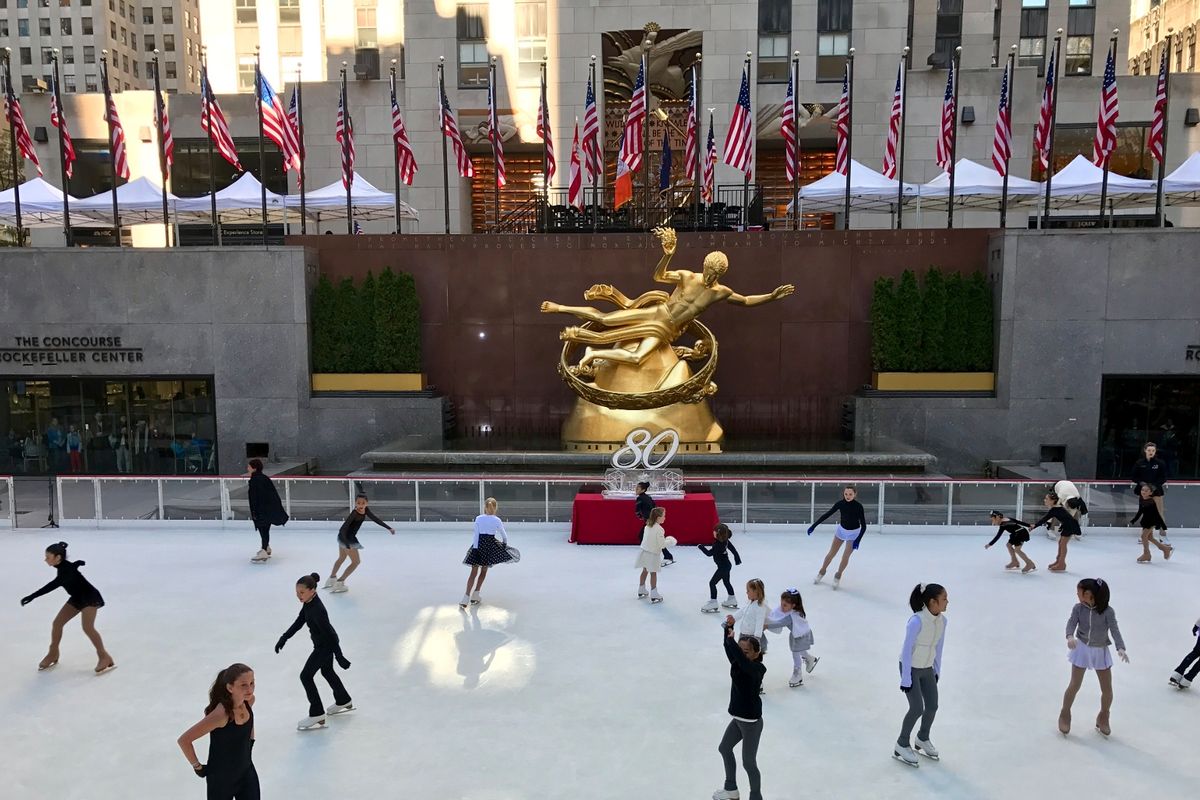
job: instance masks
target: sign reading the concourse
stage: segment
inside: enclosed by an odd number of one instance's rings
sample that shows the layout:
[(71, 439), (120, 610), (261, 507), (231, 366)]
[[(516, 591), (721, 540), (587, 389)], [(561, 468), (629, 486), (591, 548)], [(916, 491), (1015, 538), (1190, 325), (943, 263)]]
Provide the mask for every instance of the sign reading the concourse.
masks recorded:
[(118, 364), (139, 363), (143, 362), (143, 348), (126, 346), (120, 336), (86, 335), (52, 335), (48, 336), (13, 336), (9, 346), (0, 347), (0, 368), (7, 366), (47, 366), (77, 364)]

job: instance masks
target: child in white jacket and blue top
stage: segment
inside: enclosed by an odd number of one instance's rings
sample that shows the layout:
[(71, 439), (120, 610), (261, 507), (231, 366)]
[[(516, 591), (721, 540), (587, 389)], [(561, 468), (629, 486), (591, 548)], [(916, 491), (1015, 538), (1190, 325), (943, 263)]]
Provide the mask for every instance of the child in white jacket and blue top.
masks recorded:
[(940, 754), (930, 741), (931, 728), (938, 708), (938, 687), (947, 619), (944, 612), (948, 606), (948, 594), (940, 584), (918, 584), (910, 595), (910, 607), (914, 612), (906, 624), (906, 634), (900, 657), (900, 688), (907, 696), (909, 709), (904, 718), (900, 735), (894, 748), (893, 757), (910, 766), (917, 767), (919, 763), (909, 739), (917, 719), (922, 719), (915, 743), (916, 752), (933, 760), (939, 760)]
[(779, 632), (787, 630), (789, 634), (789, 642), (794, 668), (789, 683), (790, 687), (794, 688), (803, 685), (802, 664), (810, 674), (820, 658), (811, 655), (810, 651), (814, 643), (814, 639), (811, 627), (808, 623), (799, 590), (795, 588), (788, 588), (781, 595), (780, 606), (769, 614), (766, 625), (767, 630)]

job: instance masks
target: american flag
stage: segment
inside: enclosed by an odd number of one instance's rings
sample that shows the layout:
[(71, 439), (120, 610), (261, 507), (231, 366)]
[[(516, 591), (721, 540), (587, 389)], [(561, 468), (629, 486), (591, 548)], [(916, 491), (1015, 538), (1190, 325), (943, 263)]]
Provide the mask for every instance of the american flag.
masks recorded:
[(289, 121), (280, 97), (276, 94), (264, 75), (258, 71), (259, 100), (261, 107), (263, 134), (278, 146), (283, 156), (284, 170), (293, 169), (299, 170), (299, 144), (296, 133)]
[(66, 126), (66, 120), (59, 106), (57, 81), (52, 78), (51, 111), (51, 124), (62, 132), (62, 150), (60, 154), (63, 160), (65, 174), (69, 179), (73, 174), (73, 161), (77, 158), (72, 140)]
[(391, 106), (393, 137), (400, 178), (406, 185), (411, 185), (418, 167), (406, 130), (397, 99), (394, 73), (391, 80)]
[(898, 168), (897, 164), (899, 141), (903, 122), (902, 117), (904, 91), (907, 89), (904, 85), (904, 72), (905, 62), (902, 58), (898, 65), (885, 149), (882, 166), (882, 174), (889, 178), (893, 179), (897, 178)]
[(956, 105), (954, 93), (956, 80), (954, 60), (951, 59), (947, 74), (947, 79), (943, 102), (939, 135), (936, 142), (935, 159), (938, 166), (948, 173), (953, 169), (953, 158), (954, 142), (956, 134)]
[(546, 83), (543, 75), (537, 125), (537, 135), (545, 141), (546, 155), (546, 184), (548, 185), (555, 175), (557, 168), (552, 135), (552, 130), (548, 112)]
[(744, 67), (740, 89), (724, 148), (723, 162), (743, 172), (747, 179), (752, 179), (754, 146), (753, 120), (750, 105), (750, 97), (748, 79), (748, 68)]
[(291, 93), (287, 116), (293, 131), (295, 132), (297, 141), (299, 145), (298, 152), (301, 159), (306, 158), (306, 153), (305, 144), (303, 138), (300, 134), (300, 86), (299, 81), (294, 85)]
[(582, 147), (589, 181), (595, 185), (597, 179), (602, 173), (602, 151), (599, 138), (600, 130), (598, 111), (592, 82), (589, 76), (585, 104), (584, 125)]
[(340, 145), (343, 187), (351, 188), (354, 178), (355, 149), (353, 127), (353, 121), (346, 107), (346, 93), (344, 89), (340, 94), (335, 125), (335, 139)]
[(836, 138), (835, 172), (845, 175), (849, 173), (849, 143), (851, 120), (851, 114), (849, 92), (849, 77), (850, 65), (848, 60), (844, 72), (842, 93), (836, 111), (835, 122)]
[(492, 72), (493, 79), (489, 80), (488, 93), (488, 124), (487, 135), (491, 145), (494, 163), (496, 187), (504, 188), (506, 182), (506, 174), (502, 139), (498, 123), (496, 104), (494, 78), (494, 66)]
[(462, 178), (474, 178), (474, 170), (473, 165), (464, 148), (454, 113), (450, 106), (443, 83), (440, 89), (441, 95), (440, 118), (440, 127), (444, 135), (450, 138), (455, 154), (458, 172)]
[(582, 211), (584, 207), (581, 167), (579, 148), (579, 128), (578, 121), (576, 118), (571, 154), (569, 175), (568, 198), (568, 204)]
[(170, 176), (170, 169), (173, 165), (174, 142), (170, 126), (169, 118), (162, 95), (156, 92), (156, 108), (157, 120), (161, 125), (162, 139), (161, 144), (164, 161), (164, 180)]
[(105, 119), (111, 129), (111, 147), (117, 176), (127, 181), (130, 177), (130, 171), (127, 157), (125, 136), (116, 105), (107, 80), (107, 70), (102, 70), (103, 85), (106, 101), (106, 110)]
[(1005, 67), (1000, 94), (993, 146), (992, 161), (998, 173), (1002, 176), (1006, 175), (1008, 171), (1008, 162), (1011, 157), (1012, 128), (1011, 121), (1011, 65)]
[(39, 175), (43, 174), (41, 166), (24, 119), (20, 103), (14, 92), (10, 76), (6, 75), (5, 96), (5, 117), (15, 137), (18, 151), (24, 158), (32, 161), (37, 168)]
[(698, 78), (697, 69), (693, 65), (692, 72), (692, 82), (689, 100), (688, 120), (685, 135), (685, 155), (684, 159), (685, 173), (692, 178), (697, 165), (698, 143), (698, 129), (697, 84)]
[(1164, 161), (1164, 153), (1163, 142), (1167, 108), (1168, 56), (1169, 58), (1168, 48), (1164, 47), (1160, 63), (1152, 123), (1148, 143), (1148, 148), (1152, 156), (1161, 163)]
[(701, 192), (701, 198), (704, 203), (712, 203), (714, 198), (714, 176), (716, 156), (714, 129), (712, 116), (710, 113), (710, 122), (708, 131)]
[(208, 133), (221, 156), (239, 171), (243, 170), (232, 139), (226, 118), (221, 110), (208, 80), (206, 67), (203, 67), (201, 73), (201, 84), (202, 102), (200, 122), (201, 129)]
[(1110, 45), (1104, 72), (1096, 132), (1093, 150), (1093, 163), (1097, 166), (1106, 166), (1116, 145), (1117, 137), (1116, 125), (1119, 114), (1119, 110), (1115, 70), (1115, 59), (1113, 49)]
[(785, 147), (785, 178), (790, 183), (795, 180), (797, 168), (797, 129), (796, 110), (793, 81), (793, 71), (789, 70), (789, 81), (784, 103), (781, 112), (781, 132)]
[[(645, 57), (643, 56), (634, 86), (623, 134), (623, 139), (618, 156), (619, 160), (624, 163), (630, 172), (636, 172), (641, 165), (643, 154), (643, 129), (647, 114), (647, 101), (645, 77)], [(585, 136), (587, 126), (585, 121)]]
[(353, 235), (364, 235), (365, 233), (363, 229), (356, 219), (353, 223)]
[(1043, 169), (1049, 169), (1051, 137), (1054, 112), (1054, 92), (1056, 76), (1056, 62), (1058, 54), (1056, 48), (1051, 54), (1047, 69), (1038, 122), (1035, 130), (1034, 141), (1034, 147)]

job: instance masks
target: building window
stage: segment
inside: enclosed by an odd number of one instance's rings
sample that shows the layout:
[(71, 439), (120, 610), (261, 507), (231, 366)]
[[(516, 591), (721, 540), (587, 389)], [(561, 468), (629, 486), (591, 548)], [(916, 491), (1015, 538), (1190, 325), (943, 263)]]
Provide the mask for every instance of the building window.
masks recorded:
[[(1152, 178), (1154, 162), (1146, 146), (1149, 130), (1148, 123), (1117, 124), (1117, 146), (1111, 157), (1110, 165), (1112, 172), (1137, 178)], [(1055, 148), (1053, 168), (1056, 173), (1079, 155), (1091, 158), (1096, 127), (1095, 123), (1073, 124), (1058, 123), (1055, 130)], [(1031, 180), (1044, 180), (1044, 174), (1036, 152), (1032, 157)]]
[(26, 18), (20, 18), (17, 20), (18, 36), (23, 37), (29, 37), (29, 20)]
[(840, 81), (843, 75), (846, 58), (848, 56), (852, 26), (852, 0), (817, 0), (817, 27), (818, 37), (816, 77), (818, 81)]
[[(192, 64), (187, 64), (187, 80), (190, 85), (194, 81), (195, 72)], [(135, 66), (135, 75), (136, 73), (136, 64)]]
[(32, 51), (30, 47), (21, 47), (19, 50), (20, 61), (21, 65), (32, 65)]
[(93, 35), (94, 31), (94, 26), (93, 19), (89, 17), (84, 17), (81, 21), (81, 27), (83, 35)]
[(115, 22), (110, 22), (110, 39), (115, 42), (117, 38), (117, 28)]
[(256, 0), (236, 0), (236, 24), (241, 25), (255, 25), (257, 22)]
[(1188, 64), (1187, 69), (1190, 73), (1195, 70), (1196, 56), (1196, 37), (1194, 31), (1189, 35), (1187, 44), (1188, 52)]
[(518, 0), (515, 10), (516, 14), (516, 34), (518, 43), (519, 85), (540, 85), (540, 65), (547, 51), (547, 3), (543, 0)]
[(138, 47), (137, 34), (131, 32), (130, 37), (130, 48), (136, 51)]
[(5, 36), (6, 38), (9, 34), (9, 24), (7, 19), (0, 19), (0, 36)]
[(955, 49), (962, 44), (962, 17), (963, 5), (962, 0), (938, 0), (936, 24), (935, 49), (928, 63), (936, 68), (948, 68), (954, 56)]
[(96, 50), (94, 46), (85, 46), (83, 48), (83, 59), (85, 64), (92, 64), (96, 63)]
[(1047, 20), (1047, 11), (1045, 0), (1022, 0), (1022, 4), (1018, 50), (1018, 66), (1036, 66), (1039, 76), (1044, 76), (1045, 70)]
[(175, 38), (173, 34), (163, 34), (163, 48), (165, 52), (175, 52)]
[(63, 84), (64, 82), (64, 90), (68, 93), (74, 93), (77, 91), (76, 76), (67, 74), (69, 75), (64, 75)]
[(75, 64), (74, 55), (74, 50), (73, 46), (64, 46), (62, 49), (62, 62), (65, 64)]
[(355, 16), (356, 20), (356, 47), (362, 49), (373, 49), (378, 48), (377, 21), (377, 9), (375, 0), (356, 0)]
[(759, 0), (758, 9), (758, 45), (757, 82), (762, 83), (786, 82), (789, 76), (790, 62), (791, 0)]
[[(300, 0), (279, 0), (279, 25), (299, 25), (301, 12), (300, 5)], [(185, 18), (185, 29), (187, 26), (187, 22)]]
[(177, 79), (177, 63), (174, 61), (167, 61), (165, 64), (165, 77), (169, 79)]
[(239, 57), (238, 66), (238, 83), (239, 91), (246, 91), (253, 92), (255, 85), (255, 57), (252, 55), (244, 55)]
[(96, 92), (98, 89), (97, 76), (89, 74), (85, 76), (85, 88), (87, 92)]
[(156, 47), (156, 40), (155, 36), (147, 34), (143, 38), (146, 52), (152, 52)]
[(65, 17), (60, 20), (60, 30), (62, 35), (69, 36), (73, 33), (72, 21), (70, 17)]
[(482, 3), (460, 4), (457, 9), (457, 37), (459, 61), (459, 87), (476, 88), (486, 85), (488, 81), (487, 20), (487, 5)]
[(132, 70), (134, 77), (140, 77), (140, 63), (135, 59), (132, 63)]
[(161, 19), (164, 24), (173, 24), (173, 8), (169, 6), (164, 6), (161, 10)]
[(122, 45), (128, 46), (128, 33), (126, 29), (122, 27), (120, 30), (120, 38)]
[(154, 12), (152, 7), (144, 7), (142, 10), (142, 20), (144, 24), (150, 25), (154, 24)]
[(41, 62), (43, 65), (52, 64), (54, 59), (54, 48), (44, 47), (41, 52)]
[(1066, 56), (1065, 61), (1065, 76), (1088, 76), (1092, 74), (1092, 61), (1095, 24), (1095, 8), (1091, 1), (1071, 0), (1068, 15)]
[(127, 55), (122, 55), (122, 68), (123, 72), (128, 73), (130, 69), (129, 59)]
[(51, 21), (47, 18), (39, 18), (39, 32), (41, 36), (47, 37), (51, 35)]

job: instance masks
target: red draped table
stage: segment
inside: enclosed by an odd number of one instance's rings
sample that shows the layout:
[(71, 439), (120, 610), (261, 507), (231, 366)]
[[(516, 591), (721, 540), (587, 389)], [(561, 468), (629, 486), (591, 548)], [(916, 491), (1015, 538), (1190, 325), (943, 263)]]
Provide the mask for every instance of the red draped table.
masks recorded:
[[(634, 501), (630, 499), (606, 499), (600, 494), (577, 494), (573, 506), (570, 542), (582, 544), (639, 544), (642, 525), (634, 513)], [(680, 545), (710, 544), (713, 540), (712, 532), (719, 519), (714, 496), (710, 493), (690, 493), (679, 499), (656, 499), (656, 504), (666, 509), (667, 515), (664, 526), (667, 535), (675, 537)]]

